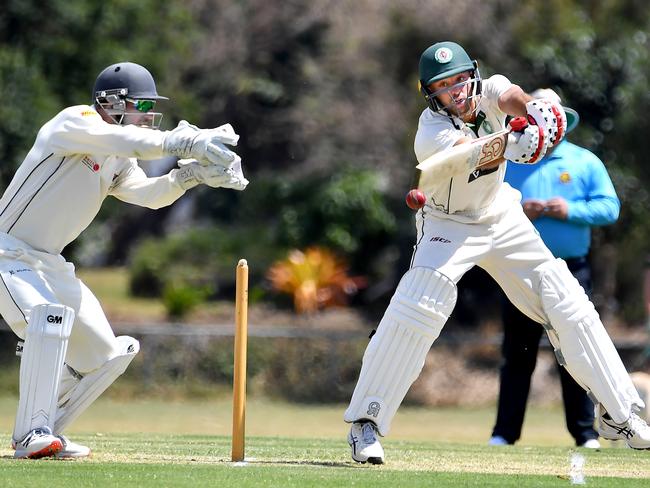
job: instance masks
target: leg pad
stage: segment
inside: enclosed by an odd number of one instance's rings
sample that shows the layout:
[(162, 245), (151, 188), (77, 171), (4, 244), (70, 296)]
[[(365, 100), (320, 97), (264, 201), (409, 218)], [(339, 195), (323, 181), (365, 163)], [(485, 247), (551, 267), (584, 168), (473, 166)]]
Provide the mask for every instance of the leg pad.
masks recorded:
[(381, 435), (387, 435), (392, 420), (407, 391), (422, 369), (427, 354), (454, 307), (457, 296), (456, 284), (436, 270), (424, 267), (416, 267), (408, 271), (403, 277), (364, 355), (360, 376), (344, 419), (349, 422), (365, 419), (371, 420), (376, 424)]
[(44, 304), (33, 307), (29, 315), (26, 336), (21, 352), (20, 377), (20, 395), (15, 427), (13, 435), (14, 440), (20, 440), (29, 432), (37, 428), (46, 427), (53, 428), (57, 406), (58, 388), (75, 314), (71, 308), (57, 304)]
[(564, 260), (558, 259), (546, 263), (539, 267), (542, 304), (550, 323), (547, 327), (549, 338), (556, 350), (557, 357), (574, 379), (603, 405), (611, 417), (619, 424), (628, 420), (633, 404), (642, 409), (644, 404), (636, 391), (628, 374), (620, 358), (593, 305), (578, 282), (568, 269)]

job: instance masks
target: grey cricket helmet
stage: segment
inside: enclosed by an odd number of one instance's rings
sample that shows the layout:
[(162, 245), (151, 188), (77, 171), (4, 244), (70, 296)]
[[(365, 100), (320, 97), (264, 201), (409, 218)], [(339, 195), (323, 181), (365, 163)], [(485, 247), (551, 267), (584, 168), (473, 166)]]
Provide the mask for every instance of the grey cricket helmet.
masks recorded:
[(121, 62), (109, 66), (102, 71), (98, 76), (94, 84), (92, 96), (93, 102), (97, 97), (98, 93), (105, 91), (124, 90), (123, 96), (133, 99), (160, 100), (168, 100), (168, 98), (160, 95), (157, 92), (156, 85), (152, 75), (147, 69), (138, 64), (130, 62)]

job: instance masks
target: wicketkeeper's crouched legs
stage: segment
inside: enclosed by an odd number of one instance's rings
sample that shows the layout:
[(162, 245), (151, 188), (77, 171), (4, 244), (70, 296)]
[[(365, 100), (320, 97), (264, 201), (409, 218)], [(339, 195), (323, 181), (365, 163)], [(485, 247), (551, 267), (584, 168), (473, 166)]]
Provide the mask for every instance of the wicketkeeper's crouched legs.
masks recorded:
[(389, 432), (392, 420), (407, 391), (422, 369), (427, 353), (450, 315), (456, 302), (457, 292), (455, 283), (435, 269), (424, 267), (414, 267), (403, 276), (379, 325), (364, 354), (360, 375), (349, 406), (344, 415), (344, 421), (351, 422), (366, 419), (375, 423), (381, 436)]
[(59, 395), (57, 416), (53, 429), (55, 433), (60, 433), (90, 406), (126, 369), (140, 349), (139, 342), (134, 338), (127, 336), (118, 336), (117, 339), (119, 350), (118, 354), (107, 361), (97, 369), (86, 374), (81, 375), (67, 367), (64, 372)]
[(577, 382), (602, 404), (611, 417), (618, 423), (626, 422), (630, 416), (633, 406), (643, 408), (644, 404), (637, 392), (622, 362), (593, 305), (578, 282), (568, 269), (564, 261), (558, 259), (547, 262), (537, 268), (540, 275), (540, 289), (542, 305), (551, 324), (545, 326), (550, 340), (554, 347), (559, 363), (564, 366)]

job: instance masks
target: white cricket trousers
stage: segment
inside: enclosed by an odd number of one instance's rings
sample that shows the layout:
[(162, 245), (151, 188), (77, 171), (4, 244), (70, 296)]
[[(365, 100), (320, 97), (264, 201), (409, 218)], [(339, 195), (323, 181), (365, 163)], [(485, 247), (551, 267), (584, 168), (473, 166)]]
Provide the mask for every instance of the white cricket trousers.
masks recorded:
[(548, 319), (543, 310), (540, 295), (537, 286), (540, 277), (535, 268), (545, 262), (555, 259), (542, 240), (533, 225), (525, 215), (521, 206), (515, 203), (497, 219), (487, 223), (460, 223), (449, 219), (439, 218), (430, 213), (418, 212), (416, 219), (417, 231), (417, 241), (412, 259), (411, 266), (423, 266), (435, 269), (457, 283), (466, 272), (476, 265), (482, 268), (491, 275), (504, 291), (512, 303), (532, 319), (540, 323), (548, 323)]
[(66, 305), (74, 310), (75, 317), (65, 360), (66, 364), (82, 374), (95, 370), (120, 353), (120, 347), (99, 302), (92, 292), (75, 275), (74, 265), (68, 262), (60, 255), (55, 255), (35, 250), (21, 240), (4, 233), (0, 234), (0, 313), (17, 336), (24, 340), (26, 327), (33, 306), (49, 303)]

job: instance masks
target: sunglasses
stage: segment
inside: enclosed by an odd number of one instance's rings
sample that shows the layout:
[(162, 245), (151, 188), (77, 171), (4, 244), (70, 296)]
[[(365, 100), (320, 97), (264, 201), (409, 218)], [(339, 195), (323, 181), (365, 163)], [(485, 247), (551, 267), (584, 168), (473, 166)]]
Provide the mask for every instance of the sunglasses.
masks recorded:
[(129, 102), (133, 103), (136, 109), (140, 112), (146, 113), (150, 111), (155, 107), (156, 101), (152, 100), (139, 100), (127, 99)]

